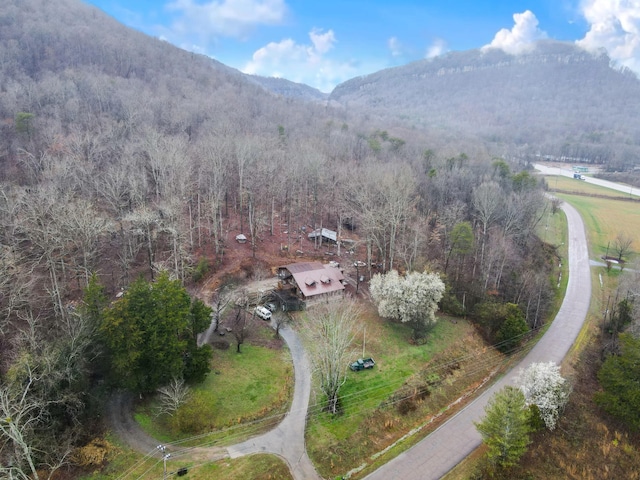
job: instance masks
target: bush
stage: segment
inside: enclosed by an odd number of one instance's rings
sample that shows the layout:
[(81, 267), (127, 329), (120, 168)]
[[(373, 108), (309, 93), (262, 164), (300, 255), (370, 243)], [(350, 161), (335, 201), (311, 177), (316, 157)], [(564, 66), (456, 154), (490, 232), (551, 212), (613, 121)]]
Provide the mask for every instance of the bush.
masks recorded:
[(209, 263), (207, 259), (203, 257), (201, 257), (198, 262), (194, 270), (192, 277), (194, 282), (197, 283), (203, 279), (208, 273), (210, 268)]
[(175, 434), (196, 434), (208, 428), (208, 420), (205, 412), (209, 411), (202, 397), (196, 393), (191, 396), (185, 403), (178, 408), (173, 416), (169, 420), (169, 425)]

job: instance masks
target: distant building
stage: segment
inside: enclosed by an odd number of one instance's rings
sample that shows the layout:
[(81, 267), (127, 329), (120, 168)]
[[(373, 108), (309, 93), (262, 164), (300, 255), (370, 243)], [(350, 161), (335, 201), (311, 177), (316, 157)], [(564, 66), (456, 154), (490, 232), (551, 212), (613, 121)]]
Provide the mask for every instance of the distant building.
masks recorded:
[(340, 270), (329, 265), (325, 265), (319, 262), (300, 262), (279, 267), (278, 274), (283, 289), (288, 289), (304, 301), (308, 305), (314, 301), (336, 296), (342, 297), (345, 289), (344, 283), (344, 276)]
[(247, 242), (247, 237), (243, 234), (237, 234), (235, 238), (237, 242), (243, 244)]

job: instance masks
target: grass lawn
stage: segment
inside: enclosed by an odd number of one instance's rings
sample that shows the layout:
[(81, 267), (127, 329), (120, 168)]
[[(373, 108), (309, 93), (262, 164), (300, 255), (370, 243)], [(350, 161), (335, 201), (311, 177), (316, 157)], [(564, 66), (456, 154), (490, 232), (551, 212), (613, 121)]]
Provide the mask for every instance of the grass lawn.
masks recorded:
[[(219, 480), (234, 480), (238, 479), (267, 480), (277, 479), (288, 480), (293, 478), (286, 463), (277, 456), (264, 454), (242, 457), (235, 459), (224, 459), (216, 461), (210, 461), (205, 458), (186, 460), (178, 458), (170, 458), (167, 462), (167, 473), (172, 479), (180, 468), (187, 468), (187, 473), (183, 478), (190, 480), (208, 480), (212, 478)], [(117, 478), (122, 480), (149, 479), (163, 478), (163, 463), (158, 457), (148, 458), (136, 453), (126, 447), (119, 445), (115, 439), (107, 438), (105, 443), (110, 446), (108, 456), (109, 462), (105, 468), (86, 468), (92, 471), (80, 476), (79, 480), (109, 480)]]
[[(374, 308), (370, 305), (363, 315), (366, 326), (366, 345), (365, 356), (371, 356), (377, 361), (374, 369), (349, 373), (345, 384), (340, 391), (343, 413), (334, 417), (322, 411), (322, 397), (312, 396), (306, 439), (308, 452), (323, 478), (333, 478), (365, 463), (375, 466), (373, 457), (417, 426), (434, 425), (429, 423), (432, 418), (440, 419), (440, 413), (454, 400), (478, 386), (484, 377), (505, 359), (493, 350), (487, 349), (471, 324), (464, 320), (440, 316), (425, 345), (410, 344), (411, 328), (379, 318)], [(394, 447), (394, 456), (424, 436), (428, 428)], [(355, 346), (354, 359), (362, 356), (363, 334)], [(352, 478), (361, 478), (365, 471), (352, 474)]]
[(236, 353), (235, 344), (226, 350), (214, 349), (212, 363), (212, 370), (203, 383), (193, 387), (191, 399), (182, 408), (188, 409), (184, 416), (189, 416), (189, 428), (180, 430), (169, 416), (156, 417), (155, 412), (157, 407), (156, 398), (140, 406), (135, 413), (136, 420), (147, 433), (159, 441), (167, 443), (206, 432), (211, 432), (211, 438), (200, 438), (194, 442), (220, 443), (229, 444), (272, 425), (280, 419), (279, 415), (287, 411), (293, 388), (293, 369), (289, 351), (285, 348), (276, 349), (249, 343), (242, 344), (241, 354)]

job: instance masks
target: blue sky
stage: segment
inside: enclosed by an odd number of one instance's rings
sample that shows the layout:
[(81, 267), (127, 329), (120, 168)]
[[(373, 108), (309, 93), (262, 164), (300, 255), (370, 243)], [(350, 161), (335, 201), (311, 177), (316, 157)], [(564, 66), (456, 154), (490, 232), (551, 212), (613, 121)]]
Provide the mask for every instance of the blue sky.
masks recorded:
[(538, 0), (534, 1), (502, 0), (413, 0), (340, 0), (84, 0), (96, 6), (126, 25), (167, 41), (187, 50), (204, 54), (246, 73), (281, 77), (329, 92), (335, 85), (351, 78), (394, 66), (455, 51), (477, 48), (500, 48), (514, 55), (527, 50), (537, 39), (546, 38), (575, 42), (587, 49), (606, 48), (610, 56), (619, 64), (640, 73), (640, 0)]

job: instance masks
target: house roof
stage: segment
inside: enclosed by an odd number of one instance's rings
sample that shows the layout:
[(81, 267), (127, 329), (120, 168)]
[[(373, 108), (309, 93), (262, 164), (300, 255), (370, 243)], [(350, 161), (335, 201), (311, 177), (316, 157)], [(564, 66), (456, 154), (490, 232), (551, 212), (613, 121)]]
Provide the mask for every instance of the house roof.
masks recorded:
[(337, 233), (334, 231), (324, 228), (320, 228), (322, 229), (317, 229), (308, 234), (308, 238), (313, 239), (318, 237), (319, 236), (323, 236), (321, 237), (326, 238), (335, 242), (337, 242)]
[(289, 271), (294, 278), (295, 282), (302, 293), (305, 297), (309, 297), (344, 290), (344, 286), (342, 283), (344, 276), (340, 270), (327, 265), (322, 264), (319, 262), (300, 262), (279, 267)]

